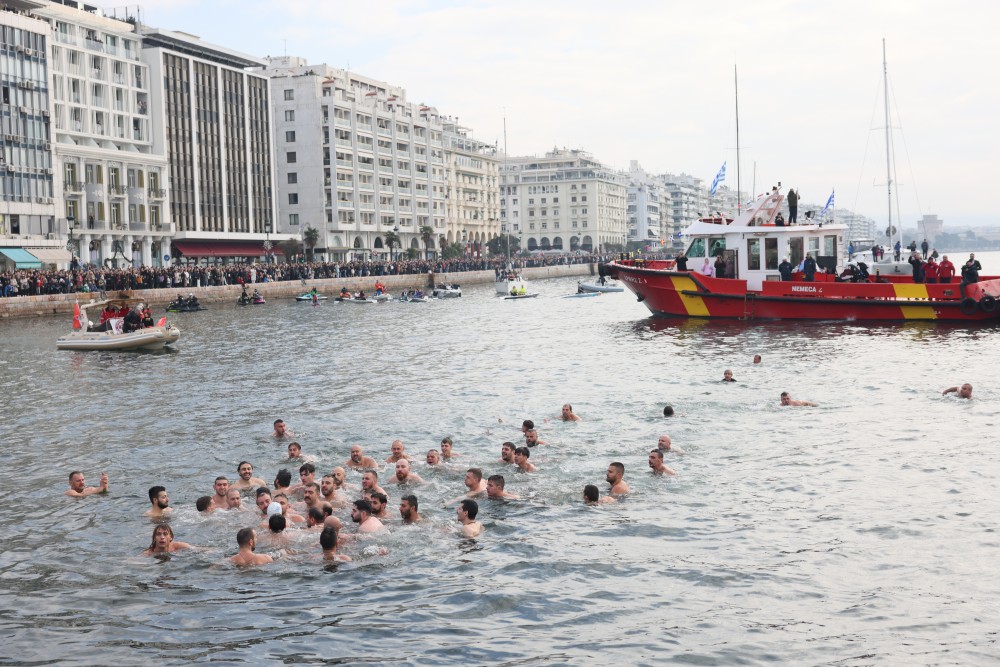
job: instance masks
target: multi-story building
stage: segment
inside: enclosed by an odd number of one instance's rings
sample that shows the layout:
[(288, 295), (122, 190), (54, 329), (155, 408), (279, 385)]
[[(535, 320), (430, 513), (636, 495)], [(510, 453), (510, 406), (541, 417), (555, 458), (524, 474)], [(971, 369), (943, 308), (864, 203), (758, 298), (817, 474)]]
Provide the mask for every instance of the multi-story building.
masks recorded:
[[(150, 88), (147, 103), (155, 117), (164, 119), (149, 141), (154, 153), (166, 155), (169, 178), (149, 183), (149, 190), (160, 194), (169, 205), (169, 218), (174, 228), (173, 249), (185, 258), (242, 258), (254, 260), (265, 256), (265, 244), (290, 238), (275, 232), (274, 165), (272, 157), (271, 102), (268, 77), (248, 69), (264, 67), (265, 61), (204, 41), (189, 34), (143, 27), (141, 59), (155, 85)], [(277, 247), (271, 253), (281, 253)]]
[(627, 240), (626, 213), (626, 179), (624, 175), (596, 161), (590, 154), (580, 150), (555, 149), (540, 157), (510, 157), (505, 160), (500, 173), (502, 229), (519, 238), (521, 249), (575, 251), (579, 249), (600, 252), (624, 248)]
[(131, 22), (103, 16), (100, 9), (70, 0), (40, 3), (31, 13), (50, 24), (51, 119), (54, 183), (53, 194), (62, 213), (57, 230), (62, 235), (74, 231), (69, 247), (84, 262), (121, 266), (153, 263), (172, 230), (164, 215), (166, 199), (162, 184), (166, 177), (166, 154), (154, 146), (150, 102), (150, 76), (148, 66), (140, 60), (140, 40)]
[(662, 180), (646, 172), (636, 160), (631, 160), (628, 176), (627, 199), (627, 209), (628, 243), (633, 247), (644, 250), (656, 251), (669, 244), (672, 226), (665, 224), (667, 220), (664, 214), (664, 204), (669, 201), (669, 195)]
[(309, 225), (320, 231), (317, 253), (330, 259), (356, 259), (388, 256), (393, 235), (398, 239), (397, 250), (435, 257), (443, 243), (467, 243), (470, 251), (498, 233), (497, 166), (494, 148), (472, 138), (470, 131), (430, 106), (408, 102), (404, 88), (327, 65), (311, 65), (299, 57), (270, 58), (265, 73), (271, 77), (278, 174), (277, 181), (280, 228), (293, 234)]
[[(666, 174), (663, 178), (671, 199), (671, 206), (670, 217), (674, 230), (679, 233), (683, 232), (689, 225), (705, 215), (715, 212), (719, 207), (713, 208), (708, 190), (704, 186), (703, 180), (686, 174), (675, 175)], [(721, 187), (716, 194), (724, 191)]]

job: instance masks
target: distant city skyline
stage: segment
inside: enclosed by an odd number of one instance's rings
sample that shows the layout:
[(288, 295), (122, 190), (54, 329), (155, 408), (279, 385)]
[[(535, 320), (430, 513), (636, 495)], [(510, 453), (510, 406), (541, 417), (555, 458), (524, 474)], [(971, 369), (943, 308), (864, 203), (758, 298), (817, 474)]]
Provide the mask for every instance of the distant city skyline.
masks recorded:
[(1000, 54), (991, 31), (1000, 21), (1000, 8), (982, 1), (949, 6), (928, 2), (888, 5), (850, 1), (822, 8), (776, 1), (746, 5), (726, 0), (708, 5), (663, 7), (653, 2), (623, 3), (610, 12), (605, 3), (552, 1), (548, 3), (391, 0), (367, 5), (290, 0), (282, 3), (253, 3), (216, 0), (153, 0), (142, 3), (142, 19), (149, 24), (199, 35), (205, 40), (258, 56), (290, 54), (352, 70), (405, 88), (410, 99), (449, 110), (482, 141), (503, 143), (504, 117), (510, 155), (541, 155), (555, 147), (579, 148), (616, 169), (627, 170), (630, 160), (638, 160), (650, 173), (687, 173), (709, 183), (725, 160), (728, 187), (736, 189), (734, 63), (739, 69), (742, 190), (762, 192), (778, 182), (801, 191), (805, 199), (821, 203), (836, 188), (837, 205), (886, 224), (884, 120), (882, 102), (882, 37), (887, 40), (899, 206), (901, 225), (911, 228), (924, 214), (936, 214), (950, 226), (998, 224), (990, 188), (983, 185), (1000, 145), (993, 118), (1000, 94), (986, 70)]

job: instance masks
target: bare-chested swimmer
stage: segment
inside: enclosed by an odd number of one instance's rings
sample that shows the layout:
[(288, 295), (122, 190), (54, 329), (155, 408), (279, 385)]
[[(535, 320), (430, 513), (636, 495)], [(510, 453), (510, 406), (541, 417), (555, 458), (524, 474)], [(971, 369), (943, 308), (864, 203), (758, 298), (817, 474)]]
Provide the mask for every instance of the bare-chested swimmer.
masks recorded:
[(238, 567), (244, 567), (257, 566), (274, 562), (270, 555), (264, 554), (254, 554), (256, 543), (256, 532), (251, 528), (243, 528), (237, 534), (237, 543), (240, 551), (234, 556), (230, 557), (229, 561)]
[(440, 444), (441, 460), (448, 461), (459, 456), (459, 454), (453, 450), (453, 442), (450, 437), (446, 437), (441, 440)]
[(686, 452), (678, 446), (672, 445), (670, 436), (666, 434), (663, 434), (658, 437), (657, 448), (663, 452), (669, 452), (679, 454), (683, 454)]
[(571, 405), (567, 403), (562, 406), (561, 411), (560, 419), (563, 421), (583, 421), (579, 416), (575, 414)]
[(174, 552), (192, 547), (191, 545), (183, 542), (175, 541), (173, 532), (170, 526), (166, 524), (159, 524), (154, 529), (150, 546), (143, 551), (143, 555), (153, 555), (164, 554)]
[(385, 490), (378, 484), (378, 473), (373, 470), (366, 470), (362, 476), (362, 495), (369, 494), (373, 492), (377, 492), (385, 494)]
[(228, 505), (227, 494), (228, 494), (229, 484), (227, 478), (223, 476), (216, 477), (213, 487), (215, 492), (212, 498), (213, 507), (216, 509), (227, 509)]
[(439, 452), (435, 449), (432, 449), (427, 452), (425, 460), (428, 466), (435, 466), (440, 464), (441, 460)]
[(409, 524), (421, 522), (422, 518), (418, 512), (419, 503), (416, 495), (410, 494), (402, 497), (400, 501), (399, 512), (404, 524)]
[(493, 499), (519, 499), (519, 496), (505, 491), (505, 478), (501, 475), (493, 475), (488, 478), (486, 488), (488, 498)]
[(381, 530), (385, 527), (380, 520), (373, 516), (373, 511), (371, 503), (367, 500), (362, 499), (354, 502), (351, 513), (352, 521), (358, 524), (358, 533), (371, 533)]
[(465, 499), (460, 502), (456, 508), (457, 519), (461, 526), (462, 535), (467, 538), (474, 538), (481, 534), (483, 527), (481, 523), (475, 520), (478, 513), (478, 503), (470, 499)]
[(960, 386), (955, 386), (945, 389), (942, 393), (943, 396), (954, 392), (958, 398), (967, 399), (972, 399), (973, 386), (969, 383), (965, 383)]
[(583, 492), (583, 497), (585, 505), (595, 505), (613, 503), (617, 502), (616, 498), (610, 495), (602, 497), (600, 496), (598, 487), (595, 485), (585, 485)]
[(817, 407), (817, 404), (809, 401), (793, 399), (788, 392), (782, 392), (780, 396), (780, 406), (806, 406)]
[(374, 459), (365, 455), (361, 446), (357, 444), (351, 446), (350, 453), (350, 458), (344, 463), (344, 467), (356, 470), (370, 468), (376, 470), (378, 466)]
[(667, 475), (671, 476), (676, 475), (676, 471), (663, 464), (663, 453), (660, 449), (655, 449), (650, 451), (648, 458), (648, 464), (654, 474), (659, 475)]
[(534, 472), (538, 469), (529, 461), (531, 450), (527, 447), (517, 447), (514, 456), (514, 461), (520, 471), (525, 472)]
[(619, 462), (612, 462), (607, 469), (606, 480), (611, 485), (610, 492), (613, 495), (623, 495), (629, 493), (629, 487), (623, 478), (624, 474), (624, 465)]
[(501, 451), (500, 462), (507, 464), (515, 464), (514, 455), (516, 448), (514, 444), (510, 441), (502, 443)]
[(409, 457), (405, 452), (405, 447), (403, 441), (396, 439), (391, 444), (391, 455), (384, 461), (387, 463), (395, 463), (403, 459), (408, 459)]
[(395, 475), (387, 480), (385, 484), (419, 484), (424, 481), (415, 473), (411, 471), (408, 459), (401, 459), (395, 462)]
[(100, 482), (100, 486), (96, 487), (86, 487), (83, 473), (79, 471), (74, 471), (69, 474), (68, 480), (69, 482), (69, 488), (64, 494), (71, 497), (82, 497), (102, 493), (107, 493), (109, 482), (107, 472), (101, 472)]
[(320, 544), (322, 551), (322, 557), (324, 561), (334, 561), (343, 562), (352, 560), (349, 556), (337, 553), (338, 541), (338, 530), (331, 526), (326, 526), (320, 534)]
[(151, 504), (151, 508), (145, 512), (145, 516), (153, 518), (161, 518), (169, 514), (173, 510), (169, 506), (169, 498), (165, 487), (161, 486), (153, 486), (148, 490), (148, 494)]
[(263, 486), (265, 486), (264, 480), (253, 476), (254, 469), (252, 464), (247, 461), (243, 461), (239, 463), (237, 470), (239, 477), (230, 487), (239, 490), (247, 490)]

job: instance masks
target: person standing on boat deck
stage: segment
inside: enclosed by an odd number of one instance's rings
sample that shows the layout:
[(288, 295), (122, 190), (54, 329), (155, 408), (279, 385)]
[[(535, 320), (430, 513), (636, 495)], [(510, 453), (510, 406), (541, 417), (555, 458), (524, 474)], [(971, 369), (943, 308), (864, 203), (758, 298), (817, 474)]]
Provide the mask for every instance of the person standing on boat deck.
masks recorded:
[(689, 270), (687, 265), (688, 259), (683, 250), (678, 253), (678, 254), (675, 258), (676, 270), (680, 272), (681, 271), (687, 271)]
[(812, 258), (811, 253), (807, 253), (806, 258), (804, 259), (802, 268), (804, 275), (804, 280), (807, 282), (813, 282), (815, 278), (815, 274), (817, 270), (817, 265), (815, 259)]
[(938, 267), (939, 281), (943, 284), (950, 284), (955, 274), (955, 265), (949, 260), (947, 255), (944, 255)]
[(793, 265), (788, 261), (787, 257), (783, 257), (781, 262), (778, 266), (778, 270), (782, 281), (792, 281)]
[(901, 243), (897, 240), (894, 246), (894, 261), (899, 262), (901, 257)]
[(975, 259), (975, 254), (970, 252), (969, 262), (972, 263), (977, 273), (977, 274), (982, 271), (982, 267), (979, 261)]
[(924, 259), (928, 259), (929, 244), (926, 238), (922, 241), (921, 246), (922, 254)]
[(923, 283), (923, 262), (918, 251), (913, 251), (908, 261), (912, 267), (912, 278), (914, 283)]
[(928, 284), (935, 284), (938, 282), (939, 270), (939, 266), (932, 255), (923, 266), (924, 276), (924, 282)]
[(789, 212), (788, 225), (793, 225), (797, 223), (797, 207), (799, 196), (797, 192), (793, 189), (789, 189), (788, 193), (786, 196)]
[(700, 270), (700, 273), (705, 276), (712, 277), (714, 274), (714, 268), (710, 261), (708, 257), (706, 257)]
[(936, 260), (939, 256), (939, 254), (935, 247), (934, 249), (933, 247), (930, 257)]
[(961, 268), (962, 276), (962, 280), (960, 286), (960, 290), (963, 296), (965, 295), (965, 286), (969, 284), (974, 284), (979, 282), (979, 270), (981, 267), (978, 261), (974, 259), (974, 255), (970, 255), (970, 260)]
[(714, 264), (715, 277), (725, 278), (728, 277), (726, 269), (726, 264), (721, 252), (716, 256), (716, 260)]

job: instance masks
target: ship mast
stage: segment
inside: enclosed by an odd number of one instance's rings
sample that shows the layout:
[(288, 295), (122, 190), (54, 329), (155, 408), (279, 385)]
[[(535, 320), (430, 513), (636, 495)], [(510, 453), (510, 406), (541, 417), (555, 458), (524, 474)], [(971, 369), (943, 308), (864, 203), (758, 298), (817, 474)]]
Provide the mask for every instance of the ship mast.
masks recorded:
[(736, 129), (736, 156), (737, 178), (737, 202), (738, 204), (737, 215), (741, 214), (742, 210), (741, 178), (740, 159), (739, 122), (738, 95), (738, 78), (737, 67), (734, 63), (734, 79), (735, 101)]
[[(892, 218), (892, 174), (891, 159), (892, 151), (891, 147), (888, 84), (886, 48), (885, 40), (883, 37), (883, 59), (884, 93), (885, 131), (886, 151), (887, 177), (888, 226), (888, 230), (891, 240), (893, 231)], [(899, 229), (899, 241), (901, 244), (901, 229)]]

